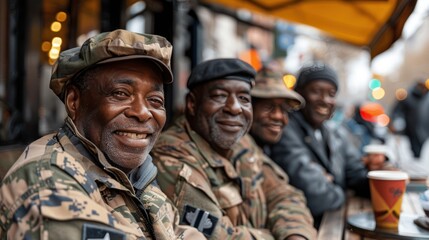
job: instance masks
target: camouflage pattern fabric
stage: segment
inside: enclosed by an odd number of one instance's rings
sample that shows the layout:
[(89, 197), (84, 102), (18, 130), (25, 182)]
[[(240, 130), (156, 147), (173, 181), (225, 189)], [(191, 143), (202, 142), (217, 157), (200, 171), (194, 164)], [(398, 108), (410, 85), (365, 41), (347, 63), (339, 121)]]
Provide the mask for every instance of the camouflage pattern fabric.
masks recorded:
[(170, 64), (173, 47), (168, 40), (161, 36), (156, 35), (135, 33), (120, 29), (109, 32), (104, 32), (86, 40), (81, 47), (72, 48), (61, 52), (59, 57), (52, 69), (52, 74), (50, 83), (50, 87), (55, 94), (63, 101), (65, 92), (65, 86), (83, 71), (96, 64), (117, 61), (126, 59), (143, 58), (149, 59), (158, 65), (162, 71), (164, 83), (168, 84), (173, 82), (173, 76), (171, 70)]
[(209, 239), (284, 239), (293, 234), (298, 234), (310, 239), (316, 239), (316, 231), (313, 227), (313, 220), (308, 209), (303, 193), (289, 185), (287, 177), (278, 166), (262, 153), (248, 134), (234, 147), (234, 153), (232, 159), (226, 159), (216, 153), (201, 136), (191, 130), (186, 119), (182, 115), (169, 129), (162, 133), (152, 152), (154, 162), (158, 168), (157, 180), (161, 188), (177, 207), (181, 216), (181, 222), (195, 227), (205, 234)]
[(193, 239), (204, 239), (203, 235), (195, 229), (188, 226), (178, 226), (179, 218), (178, 212), (162, 192), (153, 180), (151, 184), (145, 188), (141, 196), (136, 197), (134, 190), (125, 173), (109, 165), (103, 154), (92, 143), (80, 136), (70, 119), (68, 117), (67, 124), (56, 133), (43, 137), (29, 145), (21, 156), (8, 172), (0, 186), (0, 239), (7, 239), (155, 239)]

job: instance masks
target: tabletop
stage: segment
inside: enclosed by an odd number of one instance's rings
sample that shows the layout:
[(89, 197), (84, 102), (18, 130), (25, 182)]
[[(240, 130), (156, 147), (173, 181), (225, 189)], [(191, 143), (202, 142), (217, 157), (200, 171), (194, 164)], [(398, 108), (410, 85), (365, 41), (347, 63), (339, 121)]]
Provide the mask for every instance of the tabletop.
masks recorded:
[[(409, 174), (411, 181), (407, 187), (407, 192), (405, 193), (402, 205), (402, 213), (405, 213), (404, 216), (413, 218), (425, 215), (421, 207), (419, 199), (419, 193), (425, 191), (429, 174), (429, 141), (420, 159), (413, 158), (408, 142), (404, 136), (395, 135), (389, 138), (386, 144), (391, 151), (391, 161), (399, 168)], [(381, 239), (386, 238), (372, 238), (364, 237), (355, 231), (351, 231), (347, 223), (347, 217), (359, 214), (372, 213), (371, 200), (355, 196), (349, 191), (346, 204), (342, 208), (325, 213), (320, 226), (318, 236), (318, 240), (344, 240)]]
[(393, 229), (387, 228), (377, 228), (375, 222), (373, 213), (369, 211), (351, 215), (347, 217), (347, 230), (348, 230), (362, 236), (367, 237), (378, 239), (429, 239), (429, 230), (420, 227), (414, 223), (418, 215), (402, 212), (400, 216), (399, 224), (398, 228)]
[[(323, 240), (340, 240), (344, 239), (349, 240), (374, 239), (394, 239), (397, 233), (388, 230), (383, 233), (383, 230), (374, 231), (375, 227), (373, 219), (371, 203), (369, 199), (356, 196), (349, 192), (346, 204), (341, 208), (337, 210), (325, 213), (318, 234), (318, 239)], [(400, 238), (403, 239), (425, 239), (425, 238), (429, 239), (429, 231), (419, 227), (413, 223), (413, 220), (424, 215), (423, 209), (421, 207), (419, 199), (419, 194), (427, 189), (426, 185), (420, 182), (412, 182), (407, 185), (407, 190), (403, 198), (401, 214), (401, 220), (404, 224), (400, 228), (400, 232), (411, 232), (408, 238)], [(412, 236), (421, 236), (417, 238), (413, 238)], [(420, 232), (422, 235), (418, 235)]]

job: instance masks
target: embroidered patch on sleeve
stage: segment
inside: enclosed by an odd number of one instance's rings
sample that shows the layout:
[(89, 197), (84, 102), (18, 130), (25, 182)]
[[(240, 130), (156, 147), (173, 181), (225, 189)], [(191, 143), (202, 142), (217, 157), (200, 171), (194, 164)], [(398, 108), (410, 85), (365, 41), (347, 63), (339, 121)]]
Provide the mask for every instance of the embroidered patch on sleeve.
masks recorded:
[(125, 240), (126, 238), (125, 233), (115, 229), (98, 225), (90, 224), (85, 224), (83, 225), (82, 238), (84, 240)]
[(195, 227), (207, 237), (211, 236), (218, 221), (218, 218), (212, 215), (208, 212), (201, 209), (197, 208), (187, 205), (185, 205), (183, 213), (181, 219), (181, 224), (189, 225)]

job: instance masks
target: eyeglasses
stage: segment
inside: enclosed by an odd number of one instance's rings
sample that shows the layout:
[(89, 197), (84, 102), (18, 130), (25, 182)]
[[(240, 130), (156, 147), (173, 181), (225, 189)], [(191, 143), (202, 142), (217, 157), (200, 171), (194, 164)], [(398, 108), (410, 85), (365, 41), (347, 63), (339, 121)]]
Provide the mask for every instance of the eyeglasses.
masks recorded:
[(266, 103), (261, 103), (260, 105), (263, 112), (268, 113), (273, 113), (279, 109), (280, 109), (281, 113), (285, 115), (296, 110), (289, 104), (286, 102), (281, 104), (271, 103), (266, 102), (268, 103)]

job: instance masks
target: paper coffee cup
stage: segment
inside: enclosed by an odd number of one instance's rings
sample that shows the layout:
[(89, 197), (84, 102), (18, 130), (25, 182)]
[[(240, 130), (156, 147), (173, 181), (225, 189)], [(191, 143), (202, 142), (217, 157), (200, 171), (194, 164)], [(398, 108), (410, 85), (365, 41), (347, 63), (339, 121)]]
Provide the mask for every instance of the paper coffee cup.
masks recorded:
[(400, 171), (370, 171), (368, 174), (370, 184), (371, 198), (372, 206), (377, 227), (386, 228), (397, 228), (399, 223), (400, 216), (403, 196), (405, 192), (407, 183), (409, 178), (407, 173)]

